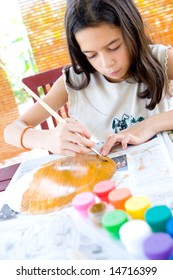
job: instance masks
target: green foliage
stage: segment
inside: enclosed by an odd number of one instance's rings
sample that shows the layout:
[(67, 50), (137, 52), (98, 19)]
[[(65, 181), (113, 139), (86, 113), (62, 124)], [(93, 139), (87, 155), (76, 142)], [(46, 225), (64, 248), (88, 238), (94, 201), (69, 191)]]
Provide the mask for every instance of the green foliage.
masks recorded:
[(27, 94), (29, 93), (24, 92), (24, 91), (23, 89), (19, 90), (14, 90), (13, 88), (13, 91), (16, 101), (18, 105), (22, 104), (29, 100), (31, 97)]

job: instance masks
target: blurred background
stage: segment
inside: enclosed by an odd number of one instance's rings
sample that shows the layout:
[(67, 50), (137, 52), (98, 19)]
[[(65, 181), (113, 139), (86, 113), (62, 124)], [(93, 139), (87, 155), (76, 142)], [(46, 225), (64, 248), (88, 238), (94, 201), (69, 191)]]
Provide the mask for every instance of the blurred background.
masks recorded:
[[(0, 58), (9, 70), (20, 80), (25, 77), (44, 71), (68, 64), (69, 62), (66, 45), (66, 40), (64, 30), (64, 16), (66, 5), (66, 0), (0, 0)], [(14, 120), (14, 119), (31, 105), (32, 100), (28, 95), (17, 83), (12, 75), (5, 73), (0, 67), (0, 112), (1, 116), (0, 121), (0, 163), (3, 164), (3, 162), (23, 152), (21, 149), (15, 148), (5, 143), (3, 137), (3, 132), (6, 125)], [(139, 0), (134, 0), (144, 19), (146, 26), (146, 31), (156, 43), (160, 43), (166, 45), (173, 45), (173, 0), (159, 0), (155, 1)]]

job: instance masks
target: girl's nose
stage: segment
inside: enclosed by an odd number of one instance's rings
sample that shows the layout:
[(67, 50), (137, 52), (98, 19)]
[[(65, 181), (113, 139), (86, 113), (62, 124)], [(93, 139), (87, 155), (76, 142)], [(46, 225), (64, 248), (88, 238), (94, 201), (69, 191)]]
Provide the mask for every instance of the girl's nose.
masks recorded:
[(103, 68), (110, 69), (110, 67), (112, 67), (115, 63), (115, 62), (110, 54), (102, 54), (101, 57), (101, 64)]

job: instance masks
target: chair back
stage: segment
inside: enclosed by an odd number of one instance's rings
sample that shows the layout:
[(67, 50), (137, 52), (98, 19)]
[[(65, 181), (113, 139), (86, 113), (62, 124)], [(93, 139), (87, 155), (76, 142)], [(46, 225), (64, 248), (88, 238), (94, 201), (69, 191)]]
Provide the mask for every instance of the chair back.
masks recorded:
[[(25, 85), (29, 87), (37, 96), (41, 97), (42, 94), (46, 95), (56, 80), (62, 75), (62, 71), (63, 67), (58, 67), (60, 68), (57, 68), (49, 70), (27, 77), (23, 78), (22, 81)], [(59, 115), (63, 118), (69, 117), (68, 116), (68, 104), (66, 103), (58, 112)], [(41, 123), (41, 128), (44, 129), (49, 129), (49, 124), (47, 121), (43, 121), (45, 122)], [(56, 121), (54, 117), (51, 117), (53, 125), (56, 126), (57, 124), (57, 119)], [(36, 102), (36, 100), (32, 97), (34, 102)]]

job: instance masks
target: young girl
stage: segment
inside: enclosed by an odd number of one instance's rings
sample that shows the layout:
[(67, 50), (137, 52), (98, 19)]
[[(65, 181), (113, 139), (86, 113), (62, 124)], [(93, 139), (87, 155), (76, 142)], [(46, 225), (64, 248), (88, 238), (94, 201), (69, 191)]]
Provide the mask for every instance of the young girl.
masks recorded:
[(57, 80), (44, 100), (50, 107), (56, 111), (68, 101), (69, 107), (69, 117), (66, 123), (59, 124), (53, 130), (40, 130), (33, 128), (50, 116), (48, 112), (38, 104), (33, 105), (29, 110), (6, 128), (4, 133), (6, 142), (19, 147), (32, 148), (36, 147), (46, 149), (54, 153), (63, 155), (74, 156), (80, 153), (88, 153), (97, 141), (103, 141), (104, 145), (101, 149), (102, 154), (106, 156), (114, 145), (119, 141), (125, 149), (128, 143), (136, 145), (144, 142), (159, 132), (173, 129), (173, 111), (171, 111), (171, 102), (170, 81), (173, 77), (173, 52), (171, 48), (160, 45), (154, 45), (145, 33), (142, 19), (132, 0), (71, 0), (67, 5), (65, 23), (68, 48), (71, 60), (71, 66), (65, 68), (62, 76)]

